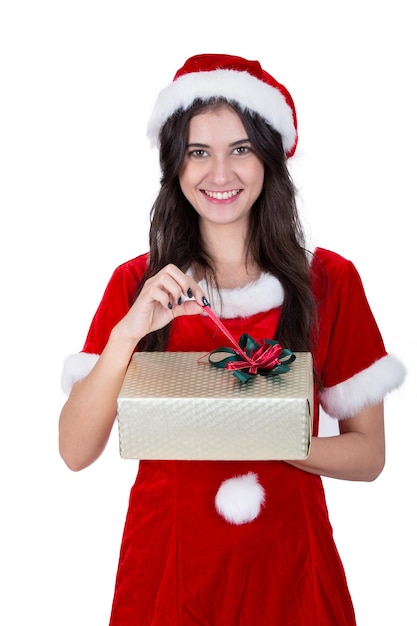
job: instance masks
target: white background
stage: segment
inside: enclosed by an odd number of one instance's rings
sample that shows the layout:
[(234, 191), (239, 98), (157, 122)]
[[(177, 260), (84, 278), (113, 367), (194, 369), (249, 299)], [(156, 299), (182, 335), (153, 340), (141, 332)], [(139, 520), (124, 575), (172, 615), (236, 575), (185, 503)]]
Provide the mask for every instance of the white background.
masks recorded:
[(369, 484), (325, 480), (331, 518), (356, 607), (359, 626), (417, 625), (415, 605), (415, 467), (413, 461), (416, 443), (416, 340), (412, 323), (415, 294), (415, 156), (417, 103), (415, 93), (415, 24), (409, 0), (331, 1), (187, 2), (83, 0), (5, 0), (0, 9), (1, 306), (0, 343), (2, 391), (0, 553), (2, 592), (0, 623), (8, 625), (104, 626), (108, 621), (119, 548), (129, 491), (136, 472), (136, 463), (119, 459), (116, 431), (101, 459), (78, 475), (67, 469), (57, 452), (57, 422), (64, 398), (59, 385), (63, 358), (81, 349), (89, 323), (115, 265), (147, 250), (148, 213), (160, 179), (156, 154), (150, 150), (144, 131), (154, 99), (189, 55), (205, 52), (224, 52), (256, 59), (291, 91), (298, 110), (300, 143), (291, 167), (300, 192), (300, 211), (313, 241), (351, 258), (357, 266), (389, 351), (403, 359), (409, 372), (405, 385), (386, 399), (387, 465), (379, 480)]

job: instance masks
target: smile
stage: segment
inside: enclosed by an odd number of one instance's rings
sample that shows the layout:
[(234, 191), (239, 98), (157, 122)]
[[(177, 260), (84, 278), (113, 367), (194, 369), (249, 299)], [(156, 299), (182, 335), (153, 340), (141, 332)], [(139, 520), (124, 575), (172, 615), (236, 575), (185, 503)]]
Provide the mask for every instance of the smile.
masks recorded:
[(217, 192), (205, 190), (203, 192), (209, 197), (214, 199), (223, 200), (231, 198), (237, 195), (240, 191), (241, 190), (236, 189), (234, 190), (221, 192)]

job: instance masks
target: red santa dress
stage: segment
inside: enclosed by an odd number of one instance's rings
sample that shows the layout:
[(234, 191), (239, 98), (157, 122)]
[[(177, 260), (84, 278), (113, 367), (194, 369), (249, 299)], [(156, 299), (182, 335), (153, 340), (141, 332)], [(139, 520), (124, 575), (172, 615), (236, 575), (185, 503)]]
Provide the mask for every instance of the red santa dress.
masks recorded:
[[(278, 461), (140, 461), (136, 480), (132, 488), (122, 543), (110, 625), (119, 626), (354, 626), (355, 617), (343, 567), (333, 539), (321, 478)], [(401, 362), (387, 353), (364, 292), (360, 278), (352, 263), (332, 252), (317, 248), (312, 261), (313, 287), (318, 306), (318, 328), (313, 357), (315, 370), (324, 387), (316, 395), (313, 435), (318, 434), (319, 406), (336, 419), (348, 418), (366, 405), (382, 400), (384, 395), (401, 384), (405, 373)], [(82, 353), (68, 358), (62, 380), (68, 390), (74, 381), (86, 375), (105, 346), (111, 329), (129, 310), (138, 283), (146, 267), (148, 255), (142, 255), (118, 267), (111, 278), (91, 325)], [(258, 339), (273, 337), (279, 320), (283, 298), (282, 288), (275, 278), (265, 275), (245, 288), (222, 292), (221, 319), (236, 340), (245, 332)], [(207, 316), (178, 317), (172, 322), (167, 350), (210, 351), (225, 344), (225, 338)], [(217, 306), (215, 297), (211, 304), (214, 311)]]

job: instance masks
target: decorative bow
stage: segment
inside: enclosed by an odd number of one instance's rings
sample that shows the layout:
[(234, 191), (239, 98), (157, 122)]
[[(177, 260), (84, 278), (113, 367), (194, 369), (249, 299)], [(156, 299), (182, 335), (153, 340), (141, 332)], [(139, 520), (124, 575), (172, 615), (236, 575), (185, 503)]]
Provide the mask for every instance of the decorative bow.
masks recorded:
[[(234, 348), (228, 347), (221, 347), (209, 353), (208, 358), (211, 365), (215, 367), (230, 370), (241, 381), (245, 383), (257, 374), (264, 375), (278, 375), (289, 371), (289, 364), (295, 360), (296, 356), (289, 350), (282, 348), (278, 341), (266, 339), (259, 343), (247, 334), (243, 334), (237, 343), (227, 329), (214, 313), (208, 305), (203, 308), (207, 314), (230, 341)], [(220, 360), (214, 358), (214, 355), (225, 353), (230, 355)]]

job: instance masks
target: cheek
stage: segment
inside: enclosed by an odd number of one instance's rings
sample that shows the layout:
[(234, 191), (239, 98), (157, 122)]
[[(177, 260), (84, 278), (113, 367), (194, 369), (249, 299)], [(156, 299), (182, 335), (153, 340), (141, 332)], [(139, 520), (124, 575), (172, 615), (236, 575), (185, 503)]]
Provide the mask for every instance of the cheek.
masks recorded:
[(253, 185), (262, 187), (264, 179), (265, 172), (265, 168), (263, 163), (259, 158), (254, 158), (251, 162), (246, 169), (245, 175), (247, 180), (250, 180)]
[(178, 177), (180, 186), (184, 194), (186, 195), (187, 190), (189, 191), (194, 187), (195, 183), (195, 175), (193, 178), (193, 172), (191, 168), (184, 165), (179, 172)]
[(187, 183), (187, 177), (183, 171), (181, 172), (180, 172), (178, 177), (179, 183), (179, 185), (183, 194), (187, 197), (188, 197), (188, 192), (186, 191), (190, 188), (189, 187)]
[(264, 183), (264, 178), (265, 172), (263, 167), (259, 167), (259, 168), (253, 171), (252, 174), (251, 181), (254, 192), (257, 196), (259, 196), (262, 190)]
[(184, 196), (188, 201), (194, 208), (197, 203), (197, 195), (196, 197), (197, 191), (195, 186), (196, 184), (191, 178), (188, 171), (183, 171), (178, 175), (179, 185), (181, 190)]

